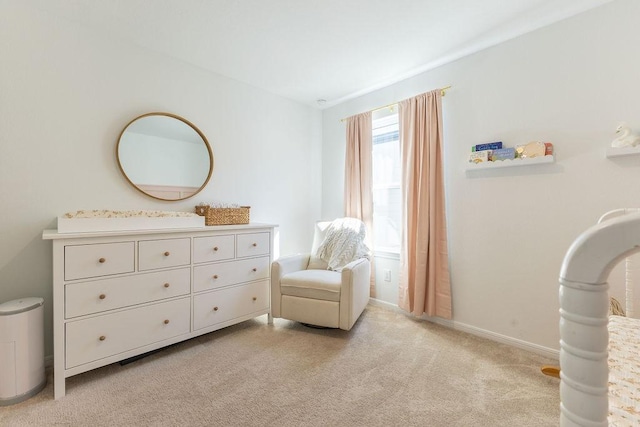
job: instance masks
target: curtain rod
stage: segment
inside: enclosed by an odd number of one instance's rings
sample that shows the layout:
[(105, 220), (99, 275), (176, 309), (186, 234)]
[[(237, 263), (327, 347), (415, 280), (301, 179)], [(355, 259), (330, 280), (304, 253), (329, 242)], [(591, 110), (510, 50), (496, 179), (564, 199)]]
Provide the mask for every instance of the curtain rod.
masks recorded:
[[(390, 104), (383, 106), (370, 110), (372, 112), (381, 110), (398, 104), (398, 102), (395, 102)], [(442, 97), (446, 96), (446, 91), (452, 87), (453, 86), (449, 85), (447, 86), (440, 89)], [(347, 120), (349, 118), (343, 118), (339, 121), (343, 122)]]

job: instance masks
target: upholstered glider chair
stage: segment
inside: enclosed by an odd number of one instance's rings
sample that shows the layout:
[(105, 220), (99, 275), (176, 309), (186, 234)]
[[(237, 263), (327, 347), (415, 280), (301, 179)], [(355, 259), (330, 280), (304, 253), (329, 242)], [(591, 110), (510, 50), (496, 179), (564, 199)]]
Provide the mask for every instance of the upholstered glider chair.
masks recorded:
[(364, 224), (359, 220), (351, 218), (342, 218), (329, 222), (316, 222), (314, 237), (311, 253), (283, 257), (273, 262), (271, 268), (271, 304), (273, 317), (287, 319), (315, 326), (350, 330), (361, 314), (369, 301), (371, 265), (369, 259), (369, 250), (364, 243), (365, 229)]

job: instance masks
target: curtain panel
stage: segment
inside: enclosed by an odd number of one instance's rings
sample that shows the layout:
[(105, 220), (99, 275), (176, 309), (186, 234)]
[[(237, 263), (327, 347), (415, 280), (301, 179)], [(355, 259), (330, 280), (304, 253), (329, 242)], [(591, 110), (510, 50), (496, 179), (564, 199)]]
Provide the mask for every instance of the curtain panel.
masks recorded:
[[(345, 173), (344, 196), (345, 216), (360, 219), (365, 223), (367, 235), (365, 242), (369, 248), (373, 250), (373, 206), (372, 183), (372, 112), (367, 112), (347, 118), (346, 135)], [(372, 255), (371, 265), (370, 295), (375, 297), (375, 273), (374, 260)]]
[(440, 89), (399, 102), (400, 141), (402, 168), (402, 177), (403, 225), (400, 259), (399, 298), (399, 307), (417, 316), (424, 314), (450, 319), (452, 315), (452, 307), (445, 210), (443, 162), (442, 111), (442, 95)]

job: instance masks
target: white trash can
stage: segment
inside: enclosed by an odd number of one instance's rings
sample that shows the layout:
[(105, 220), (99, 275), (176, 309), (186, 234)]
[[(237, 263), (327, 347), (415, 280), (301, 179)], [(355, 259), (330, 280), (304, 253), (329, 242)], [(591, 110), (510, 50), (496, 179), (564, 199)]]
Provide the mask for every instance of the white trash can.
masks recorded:
[(44, 365), (44, 337), (43, 298), (30, 297), (6, 302), (0, 305), (0, 406), (6, 406), (26, 400), (41, 391), (46, 386), (46, 379)]

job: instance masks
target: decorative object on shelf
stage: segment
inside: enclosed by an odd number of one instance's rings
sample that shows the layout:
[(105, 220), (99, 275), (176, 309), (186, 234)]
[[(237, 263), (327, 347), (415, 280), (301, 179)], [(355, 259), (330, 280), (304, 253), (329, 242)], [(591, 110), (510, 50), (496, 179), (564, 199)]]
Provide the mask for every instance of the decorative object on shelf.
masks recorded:
[(536, 141), (532, 141), (524, 145), (518, 146), (516, 148), (516, 157), (521, 158), (528, 158), (541, 157), (545, 155), (547, 149), (544, 143)]
[(611, 146), (613, 148), (634, 147), (640, 144), (640, 136), (633, 133), (628, 125), (624, 122), (620, 122), (616, 128), (615, 134), (619, 136), (612, 141)]
[(205, 217), (205, 226), (247, 224), (250, 222), (250, 206), (242, 206), (235, 204), (227, 204), (215, 203), (210, 205), (205, 203), (201, 203), (195, 207), (196, 214)]
[(68, 212), (58, 218), (58, 233), (96, 232), (138, 230), (189, 228), (200, 228), (205, 226), (204, 219), (192, 212), (178, 212), (151, 210), (80, 210), (73, 212)]

